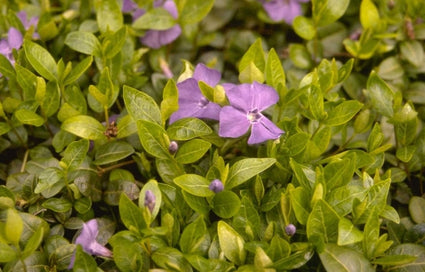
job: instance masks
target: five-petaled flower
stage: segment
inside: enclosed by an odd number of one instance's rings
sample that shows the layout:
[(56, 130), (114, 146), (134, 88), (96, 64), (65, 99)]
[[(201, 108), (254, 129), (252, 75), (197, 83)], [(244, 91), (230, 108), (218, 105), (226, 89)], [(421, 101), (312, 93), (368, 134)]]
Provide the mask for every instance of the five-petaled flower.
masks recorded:
[(302, 14), (301, 3), (307, 2), (310, 0), (259, 0), (262, 4), (265, 10), (269, 16), (271, 20), (278, 22), (283, 20), (287, 23), (291, 25), (294, 18)]
[[(107, 257), (112, 257), (112, 252), (107, 248), (96, 241), (96, 237), (98, 236), (98, 224), (96, 219), (92, 219), (83, 224), (82, 231), (76, 239), (74, 244), (80, 244), (85, 252), (89, 254), (98, 256)], [(75, 254), (71, 259), (71, 261), (68, 268), (70, 269), (74, 266), (75, 258)]]
[(210, 101), (202, 94), (197, 81), (202, 81), (213, 87), (217, 85), (221, 78), (220, 72), (216, 70), (208, 68), (203, 64), (198, 64), (195, 68), (193, 76), (177, 84), (179, 95), (178, 101), (179, 109), (170, 116), (170, 124), (179, 119), (190, 117), (205, 118), (214, 120), (218, 120), (221, 107), (217, 104)]
[[(141, 43), (153, 49), (157, 49), (176, 40), (180, 36), (182, 32), (181, 26), (177, 24), (168, 29), (162, 30), (150, 30), (146, 31), (144, 35), (140, 39)], [(154, 7), (156, 8), (160, 7), (165, 9), (174, 19), (178, 19), (178, 12), (177, 7), (174, 1), (170, 0), (154, 0)], [(133, 21), (142, 16), (146, 11), (143, 9), (138, 8), (137, 4), (130, 0), (124, 0), (122, 10), (124, 12), (133, 12)]]
[(262, 114), (262, 111), (276, 103), (280, 99), (277, 93), (272, 87), (254, 81), (251, 85), (246, 83), (234, 87), (226, 92), (230, 105), (222, 108), (219, 118), (219, 136), (224, 137), (236, 138), (245, 134), (251, 127), (251, 134), (248, 140), (248, 144), (255, 144), (263, 142), (270, 139), (277, 139), (285, 132), (278, 128), (275, 124)]

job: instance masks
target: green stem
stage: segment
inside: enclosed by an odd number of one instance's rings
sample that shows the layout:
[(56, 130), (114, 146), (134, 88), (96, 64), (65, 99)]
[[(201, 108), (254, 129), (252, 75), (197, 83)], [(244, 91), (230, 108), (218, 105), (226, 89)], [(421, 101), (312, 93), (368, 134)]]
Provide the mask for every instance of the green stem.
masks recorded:
[(23, 161), (22, 164), (20, 171), (21, 173), (24, 172), (26, 165), (27, 159), (28, 161), (29, 150), (27, 149), (24, 155)]

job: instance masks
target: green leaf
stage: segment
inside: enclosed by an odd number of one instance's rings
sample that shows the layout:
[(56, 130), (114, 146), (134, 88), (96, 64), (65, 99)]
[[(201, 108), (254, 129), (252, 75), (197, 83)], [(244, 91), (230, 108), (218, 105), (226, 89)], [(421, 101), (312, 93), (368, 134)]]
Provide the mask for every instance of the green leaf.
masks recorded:
[(304, 45), (300, 44), (290, 44), (289, 49), (289, 56), (292, 61), (296, 67), (303, 69), (308, 69), (313, 65), (312, 61), (311, 56), (307, 49)]
[(14, 68), (10, 62), (4, 55), (0, 54), (0, 73), (7, 77), (8, 78), (14, 78), (16, 77), (16, 73)]
[(290, 190), (290, 196), (291, 204), (293, 207), (294, 213), (297, 220), (300, 224), (305, 225), (307, 224), (308, 219), (310, 212), (310, 197), (306, 188), (302, 187), (297, 187), (297, 188)]
[(6, 222), (4, 228), (4, 237), (10, 242), (16, 245), (18, 245), (21, 235), (23, 231), (23, 221), (19, 213), (13, 208), (9, 208), (8, 210), (7, 208), (7, 213)]
[(409, 211), (410, 215), (414, 222), (418, 224), (421, 223), (425, 223), (425, 199), (421, 197), (416, 196), (412, 196), (410, 199), (409, 204)]
[(60, 95), (60, 91), (58, 83), (51, 81), (47, 83), (46, 87), (46, 91), (41, 107), (44, 116), (50, 117), (56, 113), (60, 105), (61, 98)]
[(352, 244), (359, 242), (363, 239), (363, 233), (354, 226), (351, 221), (343, 217), (339, 220), (338, 225), (338, 245), (340, 246)]
[(290, 161), (290, 165), (299, 184), (304, 188), (309, 190), (313, 188), (315, 183), (315, 177), (316, 173), (311, 169), (307, 166), (298, 163), (294, 160), (291, 157)]
[(384, 266), (397, 266), (409, 264), (413, 263), (417, 258), (416, 256), (403, 254), (405, 255), (387, 255), (373, 260), (372, 263)]
[(312, 19), (302, 16), (297, 16), (293, 21), (293, 28), (297, 35), (306, 40), (310, 40), (314, 38), (317, 34), (316, 33), (316, 29), (312, 20)]
[(162, 120), (162, 124), (165, 124), (166, 120), (170, 117), (172, 113), (178, 110), (178, 90), (175, 81), (172, 79), (170, 79), (164, 88), (163, 93), (163, 100), (162, 100), (160, 105), (160, 109)]
[(45, 198), (51, 197), (55, 195), (65, 186), (65, 182), (63, 177), (63, 173), (60, 169), (53, 167), (49, 167), (42, 171), (39, 176), (39, 180), (34, 190), (35, 194), (41, 193)]
[(15, 260), (17, 256), (17, 252), (10, 246), (4, 243), (0, 243), (0, 262), (2, 263), (6, 263), (11, 262)]
[(361, 24), (364, 29), (370, 28), (374, 29), (378, 27), (380, 22), (380, 18), (378, 9), (377, 8), (374, 3), (370, 0), (362, 0), (361, 4), (360, 5), (360, 20)]
[(56, 63), (54, 59), (48, 51), (43, 47), (35, 43), (28, 40), (25, 40), (23, 45), (27, 59), (35, 70), (42, 76), (47, 79), (53, 81), (57, 80), (58, 73)]
[(182, 25), (194, 24), (202, 20), (209, 12), (212, 8), (214, 4), (214, 0), (192, 0), (190, 1), (185, 1), (184, 4), (183, 9), (180, 14), (179, 19)]
[(192, 163), (197, 161), (204, 156), (206, 152), (210, 149), (211, 145), (212, 144), (208, 142), (200, 139), (194, 139), (187, 142), (180, 146), (177, 153), (176, 154), (175, 158), (179, 163), (186, 164)]
[(259, 37), (249, 48), (245, 53), (239, 63), (238, 70), (240, 73), (253, 64), (258, 70), (258, 71), (262, 73), (265, 69), (265, 63), (266, 65), (265, 57), (262, 45), (262, 41)]
[(68, 170), (69, 171), (71, 171), (77, 169), (85, 159), (88, 151), (89, 149), (89, 141), (85, 139), (81, 139), (81, 140), (70, 143), (65, 150), (63, 154), (63, 157), (61, 161), (65, 163)]
[(77, 64), (66, 77), (64, 80), (64, 85), (68, 85), (74, 82), (79, 79), (82, 74), (91, 66), (93, 59), (93, 57), (92, 56), (88, 56)]
[(142, 210), (134, 203), (130, 200), (126, 194), (122, 193), (120, 197), (119, 204), (119, 211), (121, 219), (126, 228), (131, 231), (139, 232), (142, 230), (147, 228), (147, 224), (144, 220), (144, 218)]
[(178, 120), (170, 125), (167, 130), (167, 134), (169, 135), (170, 139), (177, 140), (181, 140), (183, 141), (193, 139), (193, 138), (205, 136), (211, 134), (213, 131), (207, 124), (201, 120), (197, 118), (184, 118)]
[(334, 244), (326, 244), (323, 251), (319, 255), (321, 261), (327, 271), (355, 272), (360, 271), (366, 272), (370, 271), (371, 272), (375, 271), (375, 270), (366, 258), (356, 250), (346, 247), (338, 246)]
[(407, 255), (416, 257), (416, 260), (412, 262), (397, 265), (393, 271), (399, 272), (408, 271), (423, 271), (425, 268), (424, 262), (425, 260), (425, 250), (423, 246), (424, 245), (406, 243), (394, 247), (388, 252), (388, 256), (395, 256), (399, 255), (400, 256)]
[(34, 112), (30, 110), (22, 108), (23, 109), (16, 110), (14, 114), (17, 119), (22, 123), (28, 125), (33, 125), (38, 127), (43, 125), (44, 124), (44, 120), (41, 116)]
[(310, 245), (301, 244), (301, 248), (287, 257), (285, 257), (274, 262), (273, 267), (279, 270), (280, 271), (285, 270), (294, 270), (300, 268), (306, 264), (312, 257), (314, 255), (314, 251)]
[(99, 41), (96, 36), (92, 33), (83, 31), (73, 31), (69, 33), (68, 33), (65, 39), (64, 43), (68, 46), (75, 51), (88, 55), (99, 56), (101, 55), (101, 46)]
[(99, 165), (103, 165), (111, 163), (116, 162), (129, 156), (134, 153), (134, 148), (129, 143), (121, 141), (113, 141), (105, 143), (96, 150), (94, 164)]
[(400, 44), (400, 49), (402, 57), (403, 57), (414, 66), (419, 67), (423, 63), (425, 56), (424, 49), (422, 45), (419, 41), (413, 40), (408, 40), (410, 41), (405, 41)]
[(256, 175), (264, 171), (271, 166), (277, 161), (273, 158), (250, 158), (248, 159), (243, 159), (238, 161), (231, 166), (229, 172), (227, 180), (225, 183), (225, 188), (229, 190), (245, 182)]
[(391, 80), (395, 79), (400, 78), (404, 75), (404, 70), (401, 64), (399, 57), (392, 56), (385, 59), (380, 63), (377, 72), (379, 77), (380, 77), (385, 80)]
[(104, 39), (102, 43), (103, 49), (103, 53), (105, 57), (110, 59), (117, 55), (123, 48), (126, 38), (127, 32), (127, 28), (128, 27), (124, 26), (111, 35), (109, 35)]
[(176, 20), (168, 11), (161, 7), (157, 7), (149, 10), (144, 14), (138, 18), (133, 22), (132, 27), (136, 29), (142, 29), (163, 30), (169, 29), (176, 24)]
[(323, 200), (320, 199), (316, 201), (308, 218), (307, 225), (307, 236), (310, 241), (314, 242), (318, 241), (314, 239), (320, 238), (325, 243), (332, 243), (337, 242), (338, 234), (338, 223), (340, 219), (339, 215), (337, 214), (331, 206)]
[(410, 161), (416, 151), (417, 147), (414, 145), (412, 145), (408, 146), (404, 146), (396, 149), (396, 157), (401, 161), (406, 163)]
[(152, 260), (160, 267), (167, 270), (175, 271), (179, 271), (192, 272), (192, 268), (181, 252), (174, 248), (168, 247), (161, 247), (152, 254)]
[(185, 191), (193, 195), (203, 197), (213, 196), (214, 192), (209, 189), (209, 187), (210, 181), (203, 177), (195, 174), (185, 174), (178, 177), (177, 177), (173, 180), (176, 185), (177, 185)]
[(219, 221), (217, 226), (217, 230), (219, 241), (220, 246), (226, 258), (237, 265), (241, 265), (245, 263), (246, 256), (247, 254), (244, 248), (245, 241), (233, 228), (223, 221)]
[(316, 27), (321, 26), (329, 25), (337, 20), (342, 16), (343, 16), (350, 2), (349, 0), (312, 0), (312, 6), (313, 20), (316, 26)]
[(96, 272), (97, 270), (97, 265), (95, 260), (88, 254), (84, 252), (81, 245), (77, 244), (77, 249), (75, 255), (75, 259), (73, 269), (74, 272)]
[(113, 244), (113, 251), (114, 261), (118, 267), (120, 271), (125, 272), (142, 271), (144, 266), (143, 264), (144, 254), (139, 243), (130, 241), (126, 239), (119, 239), (119, 242)]
[(120, 7), (118, 2), (114, 0), (96, 0), (96, 17), (99, 29), (103, 33), (110, 31), (114, 32), (117, 31), (123, 27), (123, 15)]
[(191, 254), (204, 255), (208, 251), (211, 241), (205, 222), (202, 216), (200, 216), (193, 222), (186, 226), (181, 235), (180, 239), (179, 244), (181, 251), (185, 254)]
[(266, 65), (265, 69), (266, 83), (271, 86), (275, 89), (279, 91), (281, 89), (285, 87), (285, 82), (286, 78), (284, 70), (281, 62), (274, 48), (272, 48), (269, 52), (267, 58)]
[(372, 72), (367, 82), (367, 86), (366, 95), (369, 99), (372, 105), (378, 112), (387, 117), (392, 117), (393, 113), (393, 92), (389, 86), (380, 78), (379, 78), (375, 72)]
[(159, 124), (162, 124), (161, 112), (158, 106), (153, 98), (143, 92), (128, 86), (123, 86), (123, 96), (126, 107), (129, 113), (135, 121), (140, 120), (144, 120), (152, 122)]
[(234, 192), (225, 190), (215, 194), (211, 202), (214, 213), (220, 217), (225, 219), (230, 218), (236, 214), (237, 214), (241, 206), (241, 202), (239, 198)]
[(137, 127), (136, 123), (132, 118), (130, 115), (125, 115), (124, 117), (119, 119), (117, 126), (118, 131), (117, 136), (118, 139), (124, 138), (136, 133), (137, 133)]
[(80, 137), (85, 139), (92, 140), (96, 140), (105, 139), (106, 137), (104, 134), (105, 128), (99, 121), (92, 117), (87, 115), (77, 115), (79, 116), (74, 116), (65, 120), (62, 124), (61, 129)]
[(37, 82), (37, 76), (29, 70), (28, 69), (23, 67), (16, 63), (15, 64), (16, 74), (16, 78), (19, 85), (20, 86), (22, 87), (25, 99), (30, 99), (34, 98), (35, 93), (34, 82)]
[(142, 145), (146, 152), (153, 156), (158, 158), (165, 159), (172, 157), (168, 151), (169, 141), (168, 137), (165, 131), (161, 126), (156, 123), (151, 122), (143, 120), (137, 121), (138, 133), (140, 141)]
[(42, 203), (42, 207), (52, 210), (52, 211), (60, 213), (64, 213), (68, 211), (72, 208), (72, 204), (69, 200), (62, 198), (50, 198), (48, 199)]
[(207, 216), (210, 210), (210, 208), (209, 204), (204, 197), (199, 197), (186, 192), (187, 191), (182, 191), (183, 198), (190, 208), (202, 215), (203, 215)]
[(255, 81), (259, 82), (260, 83), (264, 82), (264, 75), (262, 71), (252, 62), (250, 62), (244, 69), (240, 71), (239, 77), (239, 81), (242, 83), (252, 83)]
[(327, 125), (332, 126), (338, 126), (346, 123), (352, 119), (361, 109), (363, 106), (363, 104), (355, 100), (352, 100), (348, 101), (344, 101), (337, 106), (329, 112), (328, 113), (328, 118), (323, 122)]

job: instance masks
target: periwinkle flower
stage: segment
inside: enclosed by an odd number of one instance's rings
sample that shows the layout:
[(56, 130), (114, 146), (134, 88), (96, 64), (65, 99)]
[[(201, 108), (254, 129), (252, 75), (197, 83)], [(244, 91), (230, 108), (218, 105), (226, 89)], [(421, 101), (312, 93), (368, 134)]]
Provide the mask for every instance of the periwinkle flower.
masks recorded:
[(219, 136), (224, 137), (236, 138), (245, 134), (251, 127), (251, 133), (248, 142), (249, 145), (260, 143), (270, 139), (278, 139), (284, 132), (266, 117), (261, 112), (276, 103), (280, 99), (277, 93), (272, 87), (254, 81), (251, 85), (246, 83), (234, 87), (226, 92), (230, 105), (222, 108), (219, 119)]
[(151, 190), (147, 190), (145, 194), (144, 202), (144, 206), (148, 208), (151, 214), (155, 206), (156, 202), (156, 198), (154, 194)]
[(17, 29), (13, 27), (11, 27), (10, 29), (9, 27), (7, 38), (1, 39), (0, 42), (0, 54), (4, 55), (13, 65), (15, 62), (13, 55), (13, 49), (17, 50), (22, 46), (23, 42), (23, 37), (21, 32)]
[(295, 225), (291, 224), (288, 224), (285, 228), (285, 232), (288, 236), (292, 236), (296, 233), (296, 229)]
[[(26, 30), (27, 30), (32, 26), (36, 27), (38, 23), (39, 19), (38, 17), (31, 17), (29, 20), (27, 14), (25, 11), (20, 11), (17, 15), (20, 20), (22, 23), (25, 29)], [(39, 38), (39, 34), (35, 32), (33, 34), (33, 38)]]
[(273, 21), (278, 22), (284, 20), (287, 24), (292, 24), (294, 18), (302, 14), (301, 4), (310, 1), (308, 0), (260, 0), (265, 10), (269, 16)]
[(219, 193), (219, 192), (223, 191), (224, 187), (223, 183), (218, 179), (214, 179), (209, 185), (209, 189), (215, 193)]
[[(89, 254), (98, 256), (107, 257), (112, 257), (112, 252), (107, 248), (96, 241), (96, 237), (97, 237), (99, 232), (98, 229), (98, 224), (96, 219), (92, 219), (83, 224), (82, 231), (76, 239), (74, 244), (80, 244), (85, 252)], [(75, 254), (71, 259), (70, 264), (68, 268), (70, 269), (74, 266), (75, 258)]]
[(202, 94), (197, 81), (202, 81), (213, 87), (217, 85), (221, 78), (220, 72), (216, 70), (208, 68), (203, 64), (198, 64), (195, 68), (193, 76), (177, 84), (179, 95), (178, 101), (179, 109), (170, 116), (170, 124), (179, 119), (190, 117), (205, 118), (214, 120), (218, 120), (221, 107), (217, 104), (210, 101)]
[[(180, 36), (182, 32), (181, 26), (177, 24), (172, 27), (168, 29), (162, 30), (148, 30), (140, 40), (143, 44), (153, 49), (157, 49), (176, 40)], [(178, 19), (178, 12), (176, 4), (171, 0), (154, 0), (154, 7), (161, 7), (165, 9), (174, 19)], [(123, 12), (133, 12), (133, 21), (140, 17), (147, 12), (143, 9), (140, 9), (135, 3), (130, 0), (124, 0), (122, 8)]]

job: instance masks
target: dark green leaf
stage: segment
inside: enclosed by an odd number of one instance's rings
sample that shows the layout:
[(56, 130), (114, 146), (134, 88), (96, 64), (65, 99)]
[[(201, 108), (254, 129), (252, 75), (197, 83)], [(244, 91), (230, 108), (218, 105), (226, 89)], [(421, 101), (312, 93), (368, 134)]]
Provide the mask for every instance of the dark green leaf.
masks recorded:
[(225, 188), (229, 190), (230, 189), (240, 185), (256, 175), (264, 171), (271, 166), (277, 161), (273, 158), (250, 158), (248, 159), (243, 159), (238, 161), (230, 167), (230, 168), (227, 180), (225, 183)]
[(121, 141), (111, 141), (99, 147), (96, 151), (94, 164), (99, 165), (103, 165), (111, 163), (116, 162), (129, 156), (134, 153), (134, 149), (129, 143)]
[(200, 139), (194, 139), (187, 142), (180, 146), (177, 153), (176, 154), (175, 158), (179, 163), (186, 164), (192, 163), (197, 161), (204, 156), (205, 153), (210, 149), (211, 145), (212, 144), (208, 142)]
[(215, 214), (222, 218), (230, 218), (236, 214), (239, 210), (241, 207), (241, 202), (239, 198), (234, 192), (225, 190), (223, 191), (215, 194), (211, 202), (212, 208)]
[(171, 157), (171, 156), (168, 150), (169, 140), (165, 131), (161, 126), (156, 123), (151, 122), (143, 120), (137, 121), (138, 133), (140, 141), (142, 145), (146, 152), (155, 157), (162, 159), (166, 159)]
[(212, 133), (212, 129), (206, 124), (201, 120), (197, 118), (184, 118), (178, 120), (170, 125), (167, 130), (168, 136), (169, 134), (170, 139), (175, 140), (189, 140), (194, 138), (208, 135)]

